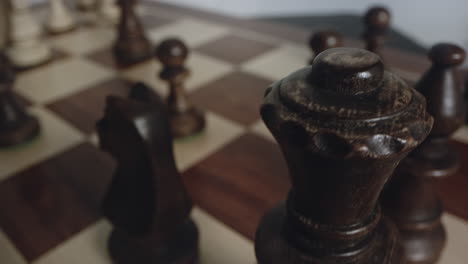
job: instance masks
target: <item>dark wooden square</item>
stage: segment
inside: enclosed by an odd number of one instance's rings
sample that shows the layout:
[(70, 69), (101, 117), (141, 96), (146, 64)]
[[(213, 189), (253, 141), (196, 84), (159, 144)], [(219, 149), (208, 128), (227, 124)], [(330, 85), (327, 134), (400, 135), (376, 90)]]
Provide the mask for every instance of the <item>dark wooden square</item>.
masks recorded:
[(202, 108), (210, 110), (220, 114), (228, 118), (245, 125), (250, 125), (259, 119), (259, 107), (262, 101), (263, 95), (265, 90), (273, 81), (261, 78), (247, 73), (237, 71), (231, 73), (200, 88), (195, 91), (190, 95), (190, 99), (197, 105)]
[(67, 97), (51, 103), (47, 105), (47, 107), (82, 131), (89, 134), (95, 132), (95, 122), (100, 119), (104, 112), (105, 102), (105, 98), (109, 95), (113, 95), (127, 97), (132, 83), (118, 79), (112, 79), (107, 81), (106, 81)]
[(253, 240), (258, 223), (265, 212), (285, 198), (290, 186), (285, 162), (277, 145), (259, 136), (250, 133), (245, 134), (185, 172), (183, 177), (189, 192), (196, 204), (212, 215), (249, 238)]
[(88, 59), (101, 65), (102, 66), (109, 68), (113, 68), (117, 69), (122, 70), (132, 67), (141, 63), (145, 63), (153, 59), (154, 58), (151, 58), (132, 64), (125, 65), (117, 63), (116, 59), (115, 58), (111, 47), (109, 47), (102, 49), (98, 50), (86, 55), (87, 59)]
[(226, 61), (230, 62), (237, 65), (243, 63), (272, 49), (276, 46), (267, 43), (249, 39), (244, 38), (237, 36), (230, 35), (214, 41), (210, 42), (199, 47), (196, 50), (207, 55)]
[(100, 215), (99, 211), (101, 200), (110, 181), (114, 164), (108, 156), (90, 144), (86, 143), (77, 146), (42, 163), (31, 167), (8, 179), (0, 184), (0, 224), (2, 229), (22, 254), (29, 261), (33, 261), (46, 252), (61, 243), (97, 220)]

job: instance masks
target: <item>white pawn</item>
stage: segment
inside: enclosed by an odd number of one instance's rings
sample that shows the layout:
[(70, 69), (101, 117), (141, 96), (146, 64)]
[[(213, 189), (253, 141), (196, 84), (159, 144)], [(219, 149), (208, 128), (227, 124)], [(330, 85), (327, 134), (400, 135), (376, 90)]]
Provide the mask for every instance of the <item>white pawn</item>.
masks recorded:
[(67, 8), (62, 0), (49, 0), (50, 9), (47, 21), (46, 26), (49, 31), (50, 32), (55, 34), (69, 31), (74, 28), (76, 24), (74, 19)]
[(120, 8), (116, 5), (115, 0), (100, 0), (99, 11), (98, 11), (101, 16), (106, 20), (112, 23), (117, 24), (119, 20), (120, 16)]
[(88, 11), (92, 9), (96, 6), (96, 0), (77, 0), (77, 8), (82, 11)]
[(36, 21), (31, 13), (28, 0), (11, 0), (10, 26), (9, 37), (10, 44), (7, 51), (9, 58), (14, 66), (20, 68), (26, 68), (38, 65), (51, 59), (52, 53), (50, 48), (42, 38), (42, 32), (38, 22)]

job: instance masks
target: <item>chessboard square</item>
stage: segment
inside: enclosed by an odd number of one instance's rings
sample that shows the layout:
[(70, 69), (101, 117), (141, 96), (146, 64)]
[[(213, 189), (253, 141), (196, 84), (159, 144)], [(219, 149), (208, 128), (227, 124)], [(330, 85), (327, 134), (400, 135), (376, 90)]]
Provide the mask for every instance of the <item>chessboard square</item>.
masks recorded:
[(52, 113), (45, 109), (44, 109), (38, 107), (31, 109), (31, 113), (36, 116), (39, 120), (41, 128), (41, 133), (37, 139), (26, 145), (11, 149), (0, 150), (0, 181), (10, 176), (14, 173), (28, 166), (30, 166), (66, 149), (83, 141), (84, 140), (83, 135)]
[(249, 130), (252, 132), (276, 143), (274, 136), (271, 133), (269, 129), (268, 129), (263, 121), (264, 120), (259, 120), (253, 124), (250, 128)]
[(450, 214), (444, 214), (442, 220), (446, 230), (448, 238), (447, 243), (443, 251), (440, 259), (438, 263), (449, 264), (464, 264), (468, 258), (468, 253), (466, 249), (466, 246), (468, 243), (468, 226), (467, 222), (462, 219), (457, 217)]
[(95, 131), (95, 123), (100, 119), (104, 112), (106, 97), (110, 95), (125, 97), (127, 97), (132, 83), (116, 78), (114, 78), (100, 83), (87, 89), (74, 94), (51, 103), (47, 105), (48, 108), (73, 125), (85, 133), (89, 134)]
[(83, 230), (70, 239), (64, 242), (57, 247), (48, 252), (32, 263), (33, 264), (81, 264), (85, 263), (94, 264), (110, 264), (112, 261), (107, 252), (107, 241), (113, 226), (106, 220), (102, 219)]
[(34, 260), (94, 222), (99, 218), (101, 200), (110, 181), (113, 170), (115, 166), (112, 160), (106, 155), (88, 143), (84, 143), (34, 166), (30, 167), (5, 181), (0, 184), (0, 224), (2, 228), (25, 258), (29, 261)]
[(254, 248), (252, 243), (230, 228), (217, 220), (196, 206), (192, 212), (192, 216), (199, 229), (200, 237), (199, 245), (200, 249), (200, 264), (212, 264), (216, 263), (231, 264), (237, 264), (241, 263), (246, 264), (252, 264), (256, 263)]
[[(197, 89), (201, 86), (222, 76), (233, 70), (233, 66), (231, 65), (210, 57), (196, 53), (192, 53), (187, 60), (186, 66), (191, 72), (191, 73), (185, 84), (185, 90), (189, 93)], [(143, 81), (151, 86), (162, 95), (165, 96), (168, 94), (168, 84), (159, 78), (159, 73), (162, 68), (161, 64), (156, 60), (152, 60), (145, 63), (139, 64), (127, 69), (121, 71), (123, 77), (133, 81)]]
[(165, 26), (159, 27), (155, 29), (149, 31), (148, 36), (156, 45), (162, 41), (167, 38), (171, 38), (175, 37), (180, 39), (186, 43), (190, 48), (194, 48), (198, 46), (221, 37), (227, 35), (230, 29), (226, 27), (221, 26), (217, 24), (205, 22), (201, 20), (195, 19), (183, 19), (179, 21)]
[(5, 234), (1, 231), (0, 232), (0, 257), (1, 263), (12, 264), (24, 264), (28, 263), (26, 261), (17, 250)]
[(260, 118), (259, 109), (265, 91), (273, 81), (243, 72), (235, 71), (201, 87), (190, 95), (192, 102), (200, 107), (217, 113), (223, 116), (247, 126), (252, 124)]
[(242, 65), (242, 70), (259, 75), (276, 81), (285, 77), (292, 72), (306, 66), (312, 55), (305, 46), (302, 46), (290, 44), (285, 44), (285, 45), (266, 53), (251, 60)]
[(163, 17), (151, 14), (146, 14), (146, 13), (139, 16), (142, 24), (145, 28), (147, 32), (153, 29), (170, 24), (176, 22), (172, 19), (170, 19), (166, 17)]
[(62, 62), (56, 63), (44, 68), (40, 68), (36, 70), (22, 74), (18, 78), (15, 86), (17, 92), (26, 97), (30, 100), (36, 103), (47, 103), (68, 95), (78, 91), (96, 83), (109, 78), (113, 75), (112, 71), (80, 58), (73, 58)]
[(174, 144), (174, 152), (177, 166), (179, 171), (183, 171), (211, 154), (244, 132), (244, 129), (236, 124), (222, 117), (210, 112), (205, 112), (206, 123), (206, 127), (200, 134), (188, 139), (176, 140)]
[(247, 61), (266, 52), (267, 52), (274, 48), (275, 46), (267, 43), (238, 36), (234, 35), (229, 35), (210, 42), (198, 47), (196, 50), (202, 53), (237, 65)]
[(183, 177), (189, 193), (196, 204), (219, 220), (236, 230), (248, 238), (253, 239), (259, 221), (265, 212), (286, 197), (290, 185), (287, 176), (287, 168), (279, 149), (274, 143), (254, 134), (248, 133), (238, 138), (186, 171)]
[(466, 144), (468, 144), (468, 126), (464, 125), (458, 129), (452, 136), (452, 138), (458, 141), (462, 142)]
[(67, 34), (56, 36), (51, 39), (53, 46), (57, 47), (72, 54), (76, 55), (80, 55), (88, 53), (100, 49), (111, 46), (116, 37), (115, 29), (109, 27), (99, 26), (83, 28), (78, 29), (74, 32)]

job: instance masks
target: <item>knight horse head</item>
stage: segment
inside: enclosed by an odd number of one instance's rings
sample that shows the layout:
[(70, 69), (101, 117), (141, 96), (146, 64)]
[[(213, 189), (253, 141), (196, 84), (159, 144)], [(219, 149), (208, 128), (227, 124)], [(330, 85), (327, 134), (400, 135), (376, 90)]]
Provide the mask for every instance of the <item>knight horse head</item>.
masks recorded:
[(156, 235), (162, 236), (171, 232), (173, 227), (186, 219), (192, 206), (191, 202), (187, 195), (176, 167), (173, 154), (172, 139), (166, 108), (161, 98), (154, 93), (143, 84), (133, 85), (129, 99), (112, 96), (107, 97), (104, 117), (97, 123), (97, 127), (101, 148), (112, 155), (116, 160), (118, 164), (113, 181), (105, 198), (103, 204), (104, 213), (116, 227), (125, 230), (128, 234), (137, 236)]

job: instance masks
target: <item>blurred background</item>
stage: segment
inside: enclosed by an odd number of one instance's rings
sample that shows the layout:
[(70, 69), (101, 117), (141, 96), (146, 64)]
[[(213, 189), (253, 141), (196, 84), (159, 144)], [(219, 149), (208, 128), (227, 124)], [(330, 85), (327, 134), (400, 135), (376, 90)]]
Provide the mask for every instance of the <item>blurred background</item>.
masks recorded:
[[(443, 1), (429, 0), (396, 0), (379, 2), (367, 0), (325, 0), (321, 1), (315, 0), (221, 0), (151, 0), (196, 8), (239, 17), (263, 19), (292, 24), (313, 29), (314, 25), (328, 24), (340, 31), (344, 31), (351, 36), (359, 34), (360, 18), (367, 7), (377, 4), (384, 5), (391, 9), (393, 18), (392, 24), (395, 31), (408, 39), (400, 44), (417, 52), (418, 46), (425, 48), (442, 41), (454, 42), (468, 49), (468, 21), (466, 13), (468, 9), (468, 0), (447, 0)], [(31, 0), (35, 2), (42, 2), (47, 0)]]

